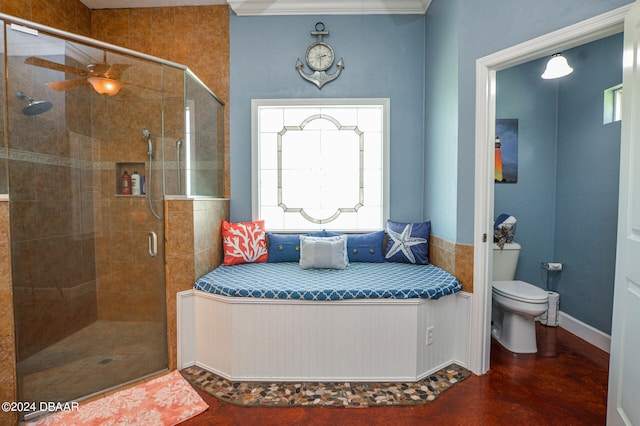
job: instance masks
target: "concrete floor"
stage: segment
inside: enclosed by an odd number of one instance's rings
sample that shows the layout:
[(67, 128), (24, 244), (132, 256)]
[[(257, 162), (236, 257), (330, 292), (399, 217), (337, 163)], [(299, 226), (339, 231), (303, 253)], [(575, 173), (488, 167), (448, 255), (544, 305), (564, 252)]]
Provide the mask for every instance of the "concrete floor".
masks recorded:
[(207, 411), (183, 423), (182, 426), (217, 425), (269, 425), (348, 425), (352, 426), (391, 425), (407, 426), (418, 425), (470, 425), (475, 426), (552, 425), (604, 425), (606, 421), (606, 404), (609, 355), (559, 327), (538, 326), (538, 354), (512, 354), (493, 340), (491, 350), (491, 370), (483, 376), (473, 376), (454, 386), (430, 404), (422, 406), (396, 406), (355, 409), (328, 407), (242, 407), (223, 402), (202, 390), (196, 389), (210, 407)]

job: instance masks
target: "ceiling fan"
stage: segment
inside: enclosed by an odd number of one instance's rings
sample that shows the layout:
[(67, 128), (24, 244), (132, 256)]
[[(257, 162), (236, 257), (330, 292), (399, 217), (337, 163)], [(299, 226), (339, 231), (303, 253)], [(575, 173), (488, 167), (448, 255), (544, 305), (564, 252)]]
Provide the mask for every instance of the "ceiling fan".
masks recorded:
[(104, 63), (93, 63), (86, 65), (85, 69), (78, 68), (63, 64), (32, 56), (26, 59), (25, 63), (31, 65), (80, 76), (77, 78), (47, 83), (50, 88), (60, 92), (73, 89), (87, 85), (91, 85), (97, 93), (113, 96), (118, 93), (125, 83), (121, 80), (123, 72), (128, 69), (131, 65), (125, 64), (110, 64), (106, 62), (106, 57)]

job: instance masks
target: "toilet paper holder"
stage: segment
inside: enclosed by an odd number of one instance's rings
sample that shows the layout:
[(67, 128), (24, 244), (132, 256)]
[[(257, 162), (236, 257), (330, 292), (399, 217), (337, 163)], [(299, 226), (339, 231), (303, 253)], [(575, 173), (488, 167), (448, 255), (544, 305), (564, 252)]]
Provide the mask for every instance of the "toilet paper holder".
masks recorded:
[(546, 289), (548, 292), (551, 276), (551, 272), (561, 272), (563, 269), (563, 265), (562, 263), (554, 262), (541, 262), (541, 268), (547, 271), (546, 278)]
[(550, 271), (561, 271), (563, 268), (563, 264), (558, 262), (542, 262), (541, 265), (545, 270)]
[(548, 295), (548, 308), (546, 312), (538, 318), (541, 324), (554, 327), (559, 326), (559, 293), (553, 291), (549, 291), (550, 272), (559, 272), (563, 270), (563, 264), (558, 262), (541, 262), (541, 268), (547, 271), (546, 284), (546, 288)]

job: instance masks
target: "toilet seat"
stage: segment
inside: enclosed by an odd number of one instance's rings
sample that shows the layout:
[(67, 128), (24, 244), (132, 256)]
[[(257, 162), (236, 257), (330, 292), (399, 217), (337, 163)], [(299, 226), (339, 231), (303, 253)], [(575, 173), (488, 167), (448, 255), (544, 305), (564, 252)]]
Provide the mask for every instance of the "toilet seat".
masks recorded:
[(494, 292), (504, 297), (518, 301), (535, 304), (543, 304), (548, 302), (548, 293), (540, 288), (524, 281), (515, 280), (513, 281), (496, 281), (492, 282)]

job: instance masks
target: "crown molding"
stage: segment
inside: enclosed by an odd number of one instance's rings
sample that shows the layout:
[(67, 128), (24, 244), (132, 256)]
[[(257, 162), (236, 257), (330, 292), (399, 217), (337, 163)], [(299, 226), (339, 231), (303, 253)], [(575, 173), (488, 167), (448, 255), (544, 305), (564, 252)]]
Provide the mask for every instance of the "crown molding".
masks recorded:
[(355, 15), (378, 14), (424, 14), (432, 1), (430, 0), (293, 0), (79, 0), (90, 9), (107, 9), (130, 8), (193, 6), (222, 5), (229, 4), (233, 11), (239, 16), (299, 15)]
[(355, 15), (378, 14), (424, 14), (432, 0), (310, 0), (306, 1), (294, 0), (228, 0), (229, 5), (238, 16), (298, 15)]

